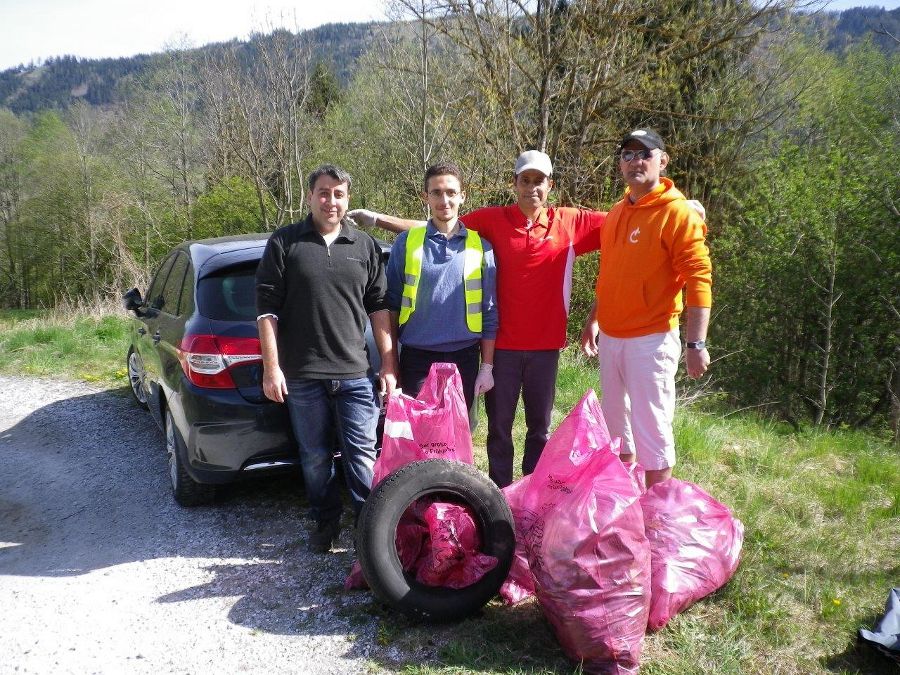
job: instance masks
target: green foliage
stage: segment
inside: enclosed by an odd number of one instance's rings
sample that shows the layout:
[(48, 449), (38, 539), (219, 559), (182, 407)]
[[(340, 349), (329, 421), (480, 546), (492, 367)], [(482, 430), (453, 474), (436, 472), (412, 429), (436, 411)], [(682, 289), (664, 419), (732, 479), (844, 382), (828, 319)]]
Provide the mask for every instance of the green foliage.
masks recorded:
[(324, 118), (330, 107), (339, 100), (341, 93), (340, 84), (333, 70), (324, 61), (317, 61), (311, 77), (310, 90), (306, 106), (308, 113), (318, 119)]
[[(196, 239), (240, 234), (263, 231), (264, 227), (260, 215), (259, 196), (254, 186), (243, 177), (231, 177), (215, 186), (209, 191), (198, 196), (193, 208), (194, 234)], [(274, 205), (268, 195), (263, 195), (262, 199), (268, 202), (267, 208), (273, 209)]]
[(92, 105), (105, 105), (117, 101), (116, 90), (120, 81), (143, 71), (152, 62), (152, 58), (142, 54), (131, 57), (111, 59), (82, 59), (69, 55), (49, 58), (44, 63), (23, 65), (0, 72), (0, 105), (7, 106), (16, 113), (36, 112), (47, 109), (62, 109), (81, 99)]
[(797, 101), (792, 117), (763, 140), (772, 156), (757, 163), (750, 183), (733, 187), (733, 217), (714, 239), (717, 286), (716, 342), (729, 356), (718, 370), (720, 382), (740, 405), (765, 405), (789, 421), (857, 425), (887, 414), (892, 374), (900, 345), (896, 294), (888, 290), (900, 287), (900, 231), (895, 203), (900, 187), (897, 171), (885, 170), (900, 148), (900, 128), (890, 113), (900, 105), (900, 91), (890, 85), (900, 71), (900, 57), (890, 57), (864, 46), (839, 59), (810, 48), (793, 55), (815, 72), (818, 83)]
[(20, 241), (20, 285), (28, 307), (42, 301), (52, 304), (60, 300), (68, 279), (68, 270), (80, 265), (73, 245), (77, 240), (77, 201), (78, 167), (74, 138), (70, 130), (56, 113), (46, 112), (36, 117), (20, 147), (21, 159), (20, 170), (23, 188), (20, 199), (20, 216), (18, 225), (29, 233), (28, 241)]

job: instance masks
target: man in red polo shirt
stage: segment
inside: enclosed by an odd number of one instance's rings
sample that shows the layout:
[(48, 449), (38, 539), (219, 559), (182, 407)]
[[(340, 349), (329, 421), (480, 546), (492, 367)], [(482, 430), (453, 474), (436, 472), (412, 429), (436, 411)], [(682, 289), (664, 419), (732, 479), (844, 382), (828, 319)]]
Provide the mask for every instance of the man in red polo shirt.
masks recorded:
[[(522, 153), (516, 161), (513, 184), (517, 202), (510, 206), (481, 208), (459, 217), (466, 227), (476, 231), (493, 245), (497, 266), (497, 287), (499, 322), (493, 370), (494, 388), (485, 395), (488, 424), (487, 450), (490, 476), (501, 488), (512, 482), (514, 448), (512, 438), (512, 427), (519, 396), (523, 399), (527, 429), (522, 466), (523, 475), (532, 472), (547, 440), (553, 406), (560, 349), (565, 346), (573, 263), (576, 256), (600, 249), (600, 232), (606, 213), (547, 205), (547, 197), (553, 184), (551, 160), (545, 153), (531, 150)], [(356, 209), (348, 214), (363, 226), (376, 226), (397, 232), (422, 223)]]

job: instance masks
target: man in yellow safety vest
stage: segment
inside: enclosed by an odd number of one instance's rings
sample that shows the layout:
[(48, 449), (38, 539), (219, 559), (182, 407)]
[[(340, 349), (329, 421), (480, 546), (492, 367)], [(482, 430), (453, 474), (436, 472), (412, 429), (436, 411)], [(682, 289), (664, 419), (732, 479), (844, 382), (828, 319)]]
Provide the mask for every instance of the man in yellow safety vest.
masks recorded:
[(476, 396), (493, 388), (492, 367), (498, 320), (496, 304), (496, 272), (492, 247), (474, 231), (466, 228), (458, 218), (460, 207), (465, 200), (460, 169), (453, 163), (437, 163), (425, 172), (423, 199), (429, 206), (431, 217), (427, 222), (400, 234), (394, 243), (387, 269), (387, 304), (398, 331), (401, 346), (400, 363), (400, 386), (410, 395), (417, 395), (433, 362), (456, 363), (462, 379), (464, 394), (471, 414)]

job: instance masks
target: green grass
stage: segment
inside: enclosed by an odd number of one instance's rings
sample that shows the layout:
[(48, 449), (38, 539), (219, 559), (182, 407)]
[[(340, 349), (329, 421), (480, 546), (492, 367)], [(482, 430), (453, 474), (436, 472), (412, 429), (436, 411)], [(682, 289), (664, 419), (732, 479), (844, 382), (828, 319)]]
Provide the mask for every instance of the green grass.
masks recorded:
[(128, 318), (123, 316), (60, 312), (41, 312), (29, 310), (1, 310), (0, 315), (0, 372), (8, 374), (29, 375), (86, 381), (108, 387), (119, 387), (127, 385), (126, 356), (128, 345)]
[[(742, 564), (729, 584), (673, 620), (664, 630), (646, 637), (643, 672), (654, 675), (722, 673), (889, 673), (888, 662), (854, 646), (857, 629), (870, 626), (882, 611), (887, 592), (900, 578), (900, 452), (883, 439), (871, 434), (847, 430), (794, 432), (789, 427), (752, 416), (721, 413), (711, 405), (679, 406), (675, 429), (680, 458), (674, 475), (694, 482), (731, 507), (746, 526)], [(479, 616), (450, 626), (420, 626), (373, 602), (365, 608), (379, 623), (376, 639), (380, 646), (397, 648), (395, 654), (424, 653), (416, 662), (374, 661), (373, 668), (418, 675), (501, 673), (511, 675), (580, 672), (566, 660), (534, 600), (510, 609), (493, 600)], [(0, 372), (81, 379), (112, 387), (126, 386), (127, 317), (75, 315), (0, 311)], [(554, 427), (589, 388), (598, 387), (595, 366), (566, 352), (561, 362)], [(476, 464), (486, 470), (484, 412), (475, 434)], [(515, 427), (516, 445), (520, 453), (524, 435), (521, 411)]]

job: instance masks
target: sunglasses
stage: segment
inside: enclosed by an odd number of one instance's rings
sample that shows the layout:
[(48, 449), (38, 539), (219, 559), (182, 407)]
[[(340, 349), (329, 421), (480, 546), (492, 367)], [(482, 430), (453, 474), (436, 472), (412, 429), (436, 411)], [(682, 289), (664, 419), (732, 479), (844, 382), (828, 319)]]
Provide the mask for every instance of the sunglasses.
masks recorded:
[(621, 151), (620, 158), (625, 162), (631, 162), (633, 159), (646, 160), (650, 159), (653, 155), (653, 149), (643, 149), (638, 151), (626, 150)]

